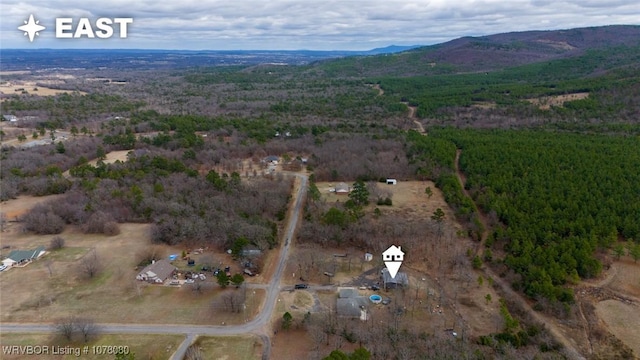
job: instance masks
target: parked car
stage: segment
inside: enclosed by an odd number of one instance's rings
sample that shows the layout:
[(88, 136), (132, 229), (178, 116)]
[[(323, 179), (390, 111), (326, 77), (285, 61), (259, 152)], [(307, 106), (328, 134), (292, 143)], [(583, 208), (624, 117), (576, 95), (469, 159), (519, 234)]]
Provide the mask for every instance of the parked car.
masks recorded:
[(185, 282), (187, 284), (191, 284), (195, 282), (195, 280), (193, 279), (186, 279)]
[(297, 289), (307, 289), (308, 287), (308, 285), (306, 284), (295, 284), (294, 288)]
[(376, 291), (380, 290), (380, 287), (377, 285), (372, 285), (371, 288), (371, 290)]
[(7, 266), (3, 264), (4, 265), (0, 265), (0, 271), (3, 271), (7, 269)]

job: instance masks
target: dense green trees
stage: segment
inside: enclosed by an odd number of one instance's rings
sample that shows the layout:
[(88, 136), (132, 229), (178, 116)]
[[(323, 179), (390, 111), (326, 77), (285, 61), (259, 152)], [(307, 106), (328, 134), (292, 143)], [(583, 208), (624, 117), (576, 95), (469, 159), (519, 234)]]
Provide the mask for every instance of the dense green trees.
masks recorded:
[[(429, 137), (449, 140), (461, 148), (460, 166), (467, 177), (466, 185), (477, 203), (487, 212), (494, 211), (505, 229), (496, 228), (490, 239), (503, 246), (507, 253), (504, 262), (522, 277), (516, 285), (531, 297), (540, 296), (563, 301), (572, 301), (572, 293), (561, 286), (579, 277), (593, 277), (601, 271), (601, 265), (593, 255), (598, 248), (610, 248), (620, 237), (638, 239), (640, 235), (640, 171), (640, 142), (638, 138), (554, 133), (538, 131), (478, 131), (472, 130), (432, 129)], [(439, 187), (455, 187), (453, 177), (450, 182), (438, 181)], [(448, 202), (464, 201), (452, 195), (447, 196), (448, 190), (444, 192)], [(447, 161), (442, 166), (447, 167), (451, 158), (441, 158)]]
[(373, 80), (380, 83), (387, 96), (401, 97), (417, 108), (417, 116), (423, 118), (445, 115), (444, 109), (458, 107), (467, 107), (484, 102), (488, 102), (499, 105), (525, 105), (524, 99), (580, 92), (592, 92), (589, 98), (565, 102), (564, 107), (555, 107), (552, 112), (561, 117), (578, 117), (589, 119), (617, 114), (624, 110), (625, 102), (612, 97), (613, 93), (619, 96), (633, 90), (639, 79), (637, 65), (640, 55), (640, 47), (630, 47), (622, 46), (605, 50), (592, 50), (579, 57), (537, 63), (484, 73), (475, 72), (471, 73), (408, 77), (377, 78)]

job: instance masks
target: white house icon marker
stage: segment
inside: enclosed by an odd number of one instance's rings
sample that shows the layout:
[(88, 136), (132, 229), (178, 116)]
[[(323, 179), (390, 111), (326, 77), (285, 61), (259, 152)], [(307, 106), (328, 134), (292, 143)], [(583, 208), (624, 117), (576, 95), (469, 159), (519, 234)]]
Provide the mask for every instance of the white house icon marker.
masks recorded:
[(385, 265), (389, 272), (389, 274), (393, 279), (396, 276), (402, 263), (404, 257), (404, 253), (399, 246), (392, 245), (386, 250), (382, 254)]

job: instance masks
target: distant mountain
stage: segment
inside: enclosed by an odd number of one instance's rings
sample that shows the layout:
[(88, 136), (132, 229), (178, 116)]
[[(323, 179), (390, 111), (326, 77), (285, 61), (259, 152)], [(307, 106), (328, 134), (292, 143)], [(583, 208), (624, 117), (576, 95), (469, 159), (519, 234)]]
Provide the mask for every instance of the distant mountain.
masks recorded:
[(316, 63), (316, 70), (323, 69), (328, 75), (339, 76), (376, 76), (385, 75), (404, 76), (464, 72), (485, 71), (538, 62), (581, 55), (588, 50), (624, 46), (640, 46), (640, 25), (616, 25), (611, 26), (569, 29), (565, 30), (514, 32), (477, 37), (464, 37), (440, 44), (417, 48), (397, 54), (358, 57), (327, 61)]
[(413, 49), (422, 47), (422, 45), (404, 46), (391, 45), (386, 47), (381, 48), (377, 48), (366, 51), (363, 53), (370, 55), (386, 54), (403, 52), (406, 51)]
[(2, 49), (2, 62), (3, 70), (16, 70), (67, 69), (71, 68), (94, 69), (112, 68), (127, 69), (187, 68), (192, 67), (227, 66), (251, 66), (269, 64), (304, 65), (319, 60), (341, 58), (355, 56), (386, 54), (408, 50), (419, 46), (393, 46), (362, 51), (348, 51), (344, 50), (328, 51), (300, 50), (156, 50), (130, 49)]

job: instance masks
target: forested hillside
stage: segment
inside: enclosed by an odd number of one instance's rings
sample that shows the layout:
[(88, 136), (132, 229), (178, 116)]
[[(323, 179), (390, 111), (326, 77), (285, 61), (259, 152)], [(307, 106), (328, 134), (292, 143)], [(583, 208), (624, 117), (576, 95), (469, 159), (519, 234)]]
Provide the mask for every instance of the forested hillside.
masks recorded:
[[(395, 96), (417, 107), (417, 116), (421, 118), (439, 118), (452, 121), (460, 110), (471, 111), (479, 107), (486, 106), (485, 115), (502, 111), (514, 116), (544, 117), (558, 119), (577, 119), (601, 121), (616, 117), (623, 122), (637, 122), (638, 107), (634, 105), (640, 81), (640, 46), (630, 47), (611, 47), (605, 50), (592, 50), (579, 57), (532, 64), (492, 72), (401, 78), (383, 78), (375, 79), (389, 96)], [(564, 101), (543, 111), (529, 100), (544, 97), (569, 94), (588, 93), (587, 98)]]
[(343, 59), (318, 62), (314, 68), (328, 76), (341, 77), (372, 77), (386, 75), (397, 77), (426, 76), (441, 74), (490, 71), (539, 62), (580, 56), (586, 51), (621, 46), (638, 46), (640, 37), (640, 26), (622, 25), (549, 31), (534, 31), (506, 33), (476, 37), (464, 37), (444, 43), (415, 49), (397, 54), (388, 54), (380, 56), (350, 57)]

